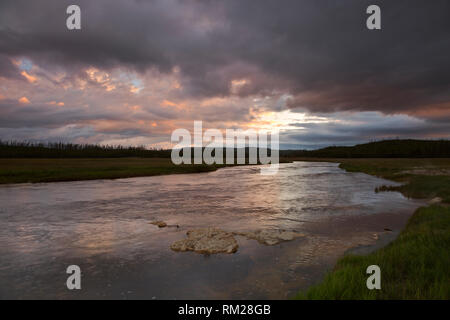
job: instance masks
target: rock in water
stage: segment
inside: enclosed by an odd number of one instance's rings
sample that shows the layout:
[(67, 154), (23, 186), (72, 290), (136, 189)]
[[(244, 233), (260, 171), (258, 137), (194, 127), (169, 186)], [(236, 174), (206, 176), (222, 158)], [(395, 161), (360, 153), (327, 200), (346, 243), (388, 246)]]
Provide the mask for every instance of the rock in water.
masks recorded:
[(253, 239), (258, 241), (259, 243), (267, 245), (274, 245), (284, 241), (290, 241), (300, 237), (304, 237), (304, 234), (292, 231), (278, 230), (259, 230), (254, 232), (236, 232), (233, 234), (244, 236), (249, 239)]
[(204, 254), (227, 253), (235, 253), (238, 248), (238, 244), (232, 233), (216, 228), (207, 228), (203, 229), (188, 230), (186, 239), (176, 241), (171, 245), (171, 249), (175, 251), (192, 251)]
[(168, 225), (163, 221), (154, 221), (149, 223), (157, 226), (160, 228), (166, 227)]

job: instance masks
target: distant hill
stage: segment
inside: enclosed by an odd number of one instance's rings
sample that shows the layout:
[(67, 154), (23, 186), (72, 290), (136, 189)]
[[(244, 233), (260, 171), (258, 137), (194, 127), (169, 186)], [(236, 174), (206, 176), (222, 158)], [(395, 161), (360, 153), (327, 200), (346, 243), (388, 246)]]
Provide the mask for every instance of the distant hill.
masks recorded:
[(450, 140), (415, 140), (409, 139), (407, 140), (386, 140), (350, 146), (333, 146), (315, 150), (284, 150), (280, 151), (280, 156), (287, 157), (308, 157), (331, 158), (423, 158), (450, 157)]

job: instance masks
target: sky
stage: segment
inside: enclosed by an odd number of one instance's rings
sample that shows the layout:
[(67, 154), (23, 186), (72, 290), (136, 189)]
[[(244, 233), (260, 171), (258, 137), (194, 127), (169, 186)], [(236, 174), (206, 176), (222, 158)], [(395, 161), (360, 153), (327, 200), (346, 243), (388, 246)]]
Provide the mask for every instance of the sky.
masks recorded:
[[(41, 1), (0, 0), (0, 140), (135, 145), (162, 148), (171, 148), (170, 134), (179, 127), (193, 131), (193, 120), (202, 120), (204, 129), (280, 129), (280, 148), (309, 149), (333, 145), (347, 145), (392, 138), (449, 139), (450, 132), (450, 0), (398, 0), (394, 1), (332, 0), (245, 0), (101, 0)], [(381, 9), (381, 30), (368, 30), (366, 7), (376, 3)], [(68, 30), (66, 8), (75, 3), (81, 8), (81, 30)]]

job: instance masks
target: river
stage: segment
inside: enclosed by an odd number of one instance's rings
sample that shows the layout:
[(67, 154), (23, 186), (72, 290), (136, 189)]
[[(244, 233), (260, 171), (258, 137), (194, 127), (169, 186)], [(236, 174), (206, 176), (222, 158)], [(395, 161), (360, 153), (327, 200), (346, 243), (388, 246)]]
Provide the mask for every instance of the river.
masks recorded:
[[(321, 280), (325, 273), (332, 269), (337, 259), (351, 248), (374, 248), (394, 238), (421, 202), (408, 199), (396, 192), (374, 193), (375, 187), (385, 184), (392, 185), (396, 183), (360, 173), (348, 173), (338, 168), (338, 164), (322, 162), (295, 162), (281, 165), (277, 175), (261, 175), (259, 166), (230, 167), (207, 173), (158, 176), (111, 180), (6, 185), (0, 186), (0, 299), (285, 299)], [(293, 230), (304, 233), (306, 237), (272, 246), (262, 245), (256, 241), (237, 236), (239, 250), (233, 254), (203, 255), (191, 252), (175, 252), (170, 249), (171, 242), (184, 238), (187, 230), (213, 226), (229, 231), (250, 231), (268, 229)], [(68, 290), (66, 286), (66, 267), (74, 264), (80, 266), (82, 273), (81, 290)], [(170, 227), (159, 228), (149, 223), (154, 220), (164, 220)]]

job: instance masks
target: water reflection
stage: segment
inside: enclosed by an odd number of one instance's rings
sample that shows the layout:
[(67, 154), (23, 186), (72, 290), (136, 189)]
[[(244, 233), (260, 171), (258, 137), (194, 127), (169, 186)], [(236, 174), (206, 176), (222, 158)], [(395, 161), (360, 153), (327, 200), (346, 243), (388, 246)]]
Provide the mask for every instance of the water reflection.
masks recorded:
[[(360, 173), (346, 173), (331, 163), (299, 162), (281, 165), (278, 174), (271, 176), (260, 175), (258, 166), (227, 168), (210, 173), (148, 177), (116, 180), (0, 186), (0, 298), (240, 298), (284, 298), (318, 280), (344, 251), (356, 245), (372, 244), (375, 240), (374, 233), (380, 233), (386, 226), (395, 231), (400, 229), (419, 202), (406, 199), (398, 193), (374, 193), (374, 187), (389, 182)], [(187, 229), (214, 226), (231, 231), (248, 231), (266, 228), (277, 228), (300, 231), (307, 234), (307, 238), (270, 247), (239, 237), (239, 251), (233, 255), (218, 255), (207, 257), (191, 253), (176, 253), (169, 250), (171, 242), (183, 238)], [(83, 273), (83, 290), (76, 292), (65, 289), (65, 268), (70, 264), (79, 264)], [(148, 223), (153, 220), (164, 220), (170, 225), (181, 226), (160, 229)]]

